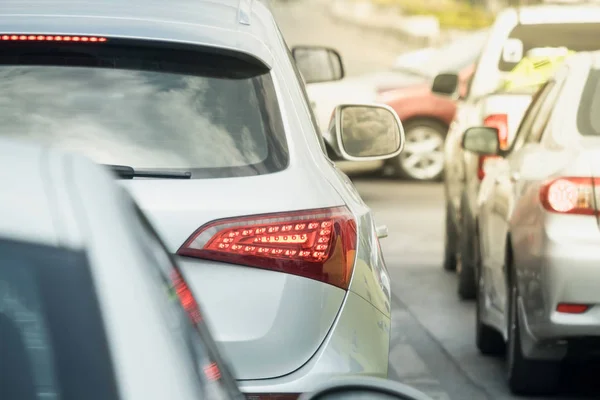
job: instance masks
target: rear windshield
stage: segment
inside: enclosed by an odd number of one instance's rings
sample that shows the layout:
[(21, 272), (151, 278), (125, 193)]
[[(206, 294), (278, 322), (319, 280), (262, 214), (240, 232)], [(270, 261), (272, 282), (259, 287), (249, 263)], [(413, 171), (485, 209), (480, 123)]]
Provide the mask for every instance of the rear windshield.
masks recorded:
[(510, 39), (515, 39), (522, 44), (515, 51), (514, 58), (511, 57), (510, 62), (501, 57), (498, 66), (499, 70), (505, 72), (511, 71), (526, 54), (532, 49), (548, 47), (565, 47), (570, 50), (577, 51), (591, 51), (600, 49), (600, 43), (597, 38), (600, 37), (600, 23), (560, 23), (558, 24), (535, 24), (517, 25), (511, 32), (507, 41), (507, 45), (514, 47)]
[(57, 45), (24, 43), (3, 45), (0, 54), (0, 136), (14, 136), (52, 143), (66, 149), (80, 152), (103, 164), (124, 165), (138, 169), (179, 170), (192, 172), (192, 178), (204, 178), (255, 175), (279, 171), (288, 165), (287, 147), (270, 71), (258, 62), (226, 54), (216, 54), (207, 50), (197, 51), (140, 47), (110, 43), (84, 45), (73, 43)]
[(578, 130), (582, 135), (589, 136), (600, 136), (600, 69), (595, 69), (590, 71), (579, 104), (577, 115), (577, 126)]
[(0, 399), (39, 400), (95, 400), (118, 399), (105, 333), (86, 257), (82, 253), (34, 244), (9, 241), (0, 239)]

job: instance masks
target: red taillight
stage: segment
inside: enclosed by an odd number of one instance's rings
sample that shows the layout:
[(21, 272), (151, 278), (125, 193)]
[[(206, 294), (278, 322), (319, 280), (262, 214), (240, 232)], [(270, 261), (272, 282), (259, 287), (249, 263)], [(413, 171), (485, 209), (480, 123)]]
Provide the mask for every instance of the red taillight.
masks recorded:
[(211, 222), (198, 229), (178, 250), (177, 255), (206, 259), (279, 271), (318, 280), (344, 289), (348, 288), (352, 273), (356, 248), (356, 224), (352, 215), (346, 207), (333, 208), (262, 215), (228, 219)]
[(596, 208), (594, 196), (595, 190), (595, 185), (599, 183), (593, 178), (587, 177), (562, 177), (550, 181), (541, 186), (540, 191), (540, 200), (544, 208), (551, 212), (569, 214), (592, 215), (596, 215)]
[(246, 394), (246, 399), (249, 400), (296, 400), (299, 398), (300, 394)]
[(505, 114), (493, 114), (488, 116), (484, 120), (484, 126), (496, 128), (498, 132), (499, 145), (500, 149), (505, 150), (508, 144), (508, 116)]
[[(506, 114), (493, 114), (488, 116), (484, 120), (484, 126), (492, 127), (498, 129), (499, 148), (503, 150), (507, 148), (508, 144), (508, 118)], [(481, 182), (485, 176), (485, 171), (484, 167), (486, 160), (496, 158), (500, 158), (497, 156), (479, 156), (478, 163), (478, 178)]]
[(589, 308), (589, 306), (584, 304), (559, 303), (557, 307), (556, 311), (561, 313), (576, 314), (581, 314), (586, 312)]
[(107, 42), (107, 38), (103, 37), (94, 36), (68, 35), (57, 35), (25, 34), (0, 34), (0, 41), (33, 41), (38, 42), (42, 41), (63, 42), (89, 42), (93, 43), (102, 42)]
[(171, 274), (172, 283), (175, 291), (179, 299), (182, 306), (187, 313), (189, 317), (192, 321), (195, 324), (201, 321), (201, 314), (199, 308), (191, 291), (182, 277), (179, 271), (174, 269)]

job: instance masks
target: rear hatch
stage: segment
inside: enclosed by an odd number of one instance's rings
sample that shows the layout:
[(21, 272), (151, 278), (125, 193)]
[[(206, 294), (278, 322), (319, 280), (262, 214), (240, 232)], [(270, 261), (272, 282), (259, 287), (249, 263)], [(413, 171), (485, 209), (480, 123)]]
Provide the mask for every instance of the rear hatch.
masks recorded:
[[(300, 276), (223, 262), (185, 257), (177, 257), (188, 281), (207, 313), (207, 321), (215, 338), (230, 361), (237, 379), (265, 379), (287, 374), (302, 366), (318, 349), (332, 325), (344, 299), (345, 293), (342, 289)], [(339, 205), (328, 187), (319, 185), (319, 180), (304, 179), (302, 174), (294, 174), (286, 172), (255, 177), (206, 180), (202, 179), (185, 181), (143, 180), (123, 181), (164, 239), (170, 251), (175, 253), (196, 230), (207, 223), (218, 220), (298, 209), (314, 209)], [(299, 191), (298, 186), (312, 189)], [(334, 201), (323, 201), (324, 197)]]
[[(286, 375), (303, 366), (318, 349), (332, 325), (347, 293), (340, 282), (349, 280), (347, 264), (350, 243), (342, 241), (345, 210), (298, 215), (288, 211), (318, 209), (343, 205), (341, 198), (313, 165), (294, 165), (269, 68), (255, 59), (228, 51), (150, 42), (136, 42), (98, 36), (40, 35), (15, 35), (0, 43), (0, 119), (0, 135), (24, 138), (80, 152), (100, 163), (119, 166), (120, 173), (163, 177), (159, 179), (138, 178), (122, 181), (149, 216), (173, 254), (191, 237), (187, 255), (181, 258), (183, 271), (205, 310), (207, 322), (232, 365), (237, 379), (263, 379)], [(289, 212), (274, 219), (254, 216), (254, 225), (263, 223), (274, 229), (297, 222), (292, 228), (303, 231), (281, 247), (278, 243), (260, 246), (274, 253), (256, 254), (244, 258), (222, 251), (192, 249), (198, 243), (193, 234), (210, 221), (277, 212)], [(218, 246), (228, 247), (221, 233), (232, 227), (223, 225), (202, 232), (219, 239)], [(297, 258), (306, 254), (306, 248), (313, 251), (310, 262)], [(256, 241), (273, 239), (257, 233), (264, 228), (256, 228)], [(319, 231), (329, 221), (341, 221)], [(323, 269), (318, 275), (315, 265)]]

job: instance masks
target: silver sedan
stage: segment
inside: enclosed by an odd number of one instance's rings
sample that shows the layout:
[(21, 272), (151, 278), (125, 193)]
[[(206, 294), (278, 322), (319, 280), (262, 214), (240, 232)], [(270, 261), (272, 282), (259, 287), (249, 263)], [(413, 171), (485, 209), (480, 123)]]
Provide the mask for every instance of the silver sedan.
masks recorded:
[(465, 149), (481, 154), (495, 154), (503, 157), (491, 165), (479, 192), (479, 217), (474, 241), (479, 251), (477, 273), (479, 285), (477, 305), (477, 345), (484, 354), (502, 353), (507, 343), (507, 372), (509, 385), (514, 393), (547, 393), (555, 390), (560, 372), (560, 361), (568, 356), (593, 355), (593, 345), (600, 337), (600, 232), (598, 224), (597, 176), (600, 172), (600, 121), (597, 110), (600, 99), (600, 53), (582, 53), (570, 59), (536, 94), (523, 119), (512, 147), (506, 151), (498, 151), (497, 131), (493, 128), (474, 127), (466, 131), (463, 140)]

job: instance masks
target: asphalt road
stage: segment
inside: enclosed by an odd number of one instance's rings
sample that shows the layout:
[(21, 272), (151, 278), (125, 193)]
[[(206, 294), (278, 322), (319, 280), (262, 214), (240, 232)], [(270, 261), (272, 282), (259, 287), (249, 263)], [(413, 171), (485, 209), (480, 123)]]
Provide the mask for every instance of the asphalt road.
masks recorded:
[[(392, 336), (390, 356), (390, 378), (414, 386), (428, 394), (434, 399), (446, 400), (525, 399), (512, 396), (506, 386), (504, 375), (504, 360), (485, 357), (479, 354), (475, 346), (474, 333), (474, 303), (460, 301), (456, 292), (456, 274), (444, 272), (442, 268), (444, 200), (442, 186), (438, 184), (417, 184), (369, 177), (352, 178), (366, 203), (373, 209), (377, 223), (388, 226), (389, 236), (381, 241), (392, 284)], [(590, 392), (598, 380), (600, 366), (589, 366), (567, 367), (562, 388), (563, 394), (552, 399), (566, 400), (588, 398), (600, 398), (600, 391)]]

